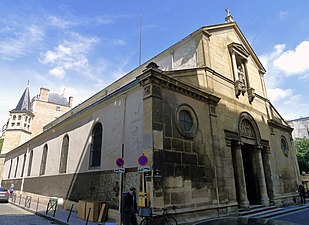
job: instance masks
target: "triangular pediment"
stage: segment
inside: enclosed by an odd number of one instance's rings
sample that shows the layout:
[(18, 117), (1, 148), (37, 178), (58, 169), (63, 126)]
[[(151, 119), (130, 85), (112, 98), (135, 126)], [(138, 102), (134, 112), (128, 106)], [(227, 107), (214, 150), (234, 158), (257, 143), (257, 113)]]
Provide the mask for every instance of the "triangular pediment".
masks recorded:
[(208, 26), (203, 27), (203, 30), (211, 35), (216, 32), (226, 30), (233, 29), (241, 41), (241, 43), (242, 44), (234, 42), (230, 44), (233, 46), (234, 50), (239, 50), (239, 52), (243, 53), (246, 55), (251, 56), (254, 61), (258, 67), (261, 73), (266, 73), (266, 71), (264, 67), (256, 54), (248, 41), (243, 34), (238, 26), (235, 22), (231, 23), (228, 23), (216, 25)]
[(229, 44), (228, 47), (231, 53), (232, 51), (236, 52), (243, 57), (246, 58), (250, 56), (250, 54), (244, 46), (238, 43), (232, 42), (234, 43)]

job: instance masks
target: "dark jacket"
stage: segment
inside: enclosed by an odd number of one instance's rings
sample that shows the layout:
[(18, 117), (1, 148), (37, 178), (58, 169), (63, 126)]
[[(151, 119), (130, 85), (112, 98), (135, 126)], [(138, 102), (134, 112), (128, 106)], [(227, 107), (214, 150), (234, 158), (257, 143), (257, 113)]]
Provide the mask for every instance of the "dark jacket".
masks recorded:
[(129, 191), (128, 193), (124, 193), (123, 196), (123, 201), (122, 212), (125, 213), (135, 213), (137, 210), (136, 196), (131, 194)]

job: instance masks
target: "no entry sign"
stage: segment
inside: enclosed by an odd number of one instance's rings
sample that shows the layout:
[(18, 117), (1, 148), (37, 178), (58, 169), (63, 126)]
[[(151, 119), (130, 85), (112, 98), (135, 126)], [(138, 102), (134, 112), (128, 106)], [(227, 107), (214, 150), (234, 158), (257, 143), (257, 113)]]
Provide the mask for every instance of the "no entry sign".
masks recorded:
[(116, 164), (119, 168), (122, 167), (123, 167), (124, 163), (124, 159), (123, 158), (119, 158), (117, 159), (116, 160)]
[(140, 155), (142, 156), (139, 156), (138, 160), (138, 164), (141, 166), (146, 166), (148, 163), (148, 157), (144, 155)]

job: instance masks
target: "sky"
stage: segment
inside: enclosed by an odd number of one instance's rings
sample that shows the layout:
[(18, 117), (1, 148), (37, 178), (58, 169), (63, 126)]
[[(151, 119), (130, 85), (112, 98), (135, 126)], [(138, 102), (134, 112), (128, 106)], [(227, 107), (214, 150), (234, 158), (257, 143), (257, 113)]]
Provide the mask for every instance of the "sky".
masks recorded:
[(125, 1), (81, 0), (0, 0), (0, 126), (6, 123), (9, 116), (9, 111), (15, 108), (29, 80), (30, 93), (31, 97), (38, 95), (41, 87), (49, 88), (52, 93), (62, 94), (66, 97), (73, 96), (73, 106), (81, 103), (139, 65), (140, 21), (142, 15), (142, 63), (147, 61), (202, 26), (224, 23), (226, 15), (225, 8), (229, 8), (234, 19), (260, 59), (267, 71), (265, 75), (268, 97), (284, 119), (288, 120), (309, 116), (309, 108), (307, 102), (309, 98), (309, 1), (305, 0), (258, 1), (242, 0), (218, 0), (214, 1), (196, 0), (185, 1), (177, 0), (152, 1), (138, 0)]

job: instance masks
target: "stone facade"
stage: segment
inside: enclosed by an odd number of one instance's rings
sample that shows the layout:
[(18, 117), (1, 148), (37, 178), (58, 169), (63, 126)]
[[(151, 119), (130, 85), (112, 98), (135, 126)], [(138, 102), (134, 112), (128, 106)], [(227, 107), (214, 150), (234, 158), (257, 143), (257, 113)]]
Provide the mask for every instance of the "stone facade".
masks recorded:
[[(223, 214), (236, 214), (239, 207), (249, 209), (252, 205), (261, 204), (267, 206), (272, 203), (279, 206), (291, 204), (297, 196), (295, 192), (299, 180), (298, 167), (291, 134), (292, 130), (268, 100), (264, 80), (265, 70), (235, 22), (213, 26), (203, 27), (106, 88), (82, 104), (45, 126), (44, 132), (7, 154), (2, 185), (7, 186), (14, 181), (18, 190), (49, 196), (59, 196), (71, 201), (83, 199), (107, 201), (113, 209), (119, 209), (120, 193), (133, 185), (139, 190), (149, 192), (152, 206), (159, 207), (176, 205), (178, 209), (177, 217), (182, 220), (211, 216), (218, 211)], [(152, 174), (146, 177), (138, 172), (138, 157), (144, 154), (148, 156)], [(116, 168), (115, 160), (120, 157), (124, 158), (126, 174), (115, 174), (112, 169)], [(59, 172), (60, 165), (63, 160), (63, 143), (66, 136), (69, 141), (65, 164), (65, 173)], [(100, 140), (100, 152), (94, 152), (94, 140)], [(99, 139), (96, 135), (96, 127), (101, 127)], [(98, 157), (94, 168), (92, 165), (94, 154)], [(46, 167), (45, 173), (41, 174), (42, 167)]]

